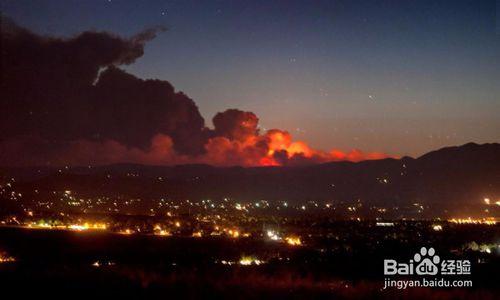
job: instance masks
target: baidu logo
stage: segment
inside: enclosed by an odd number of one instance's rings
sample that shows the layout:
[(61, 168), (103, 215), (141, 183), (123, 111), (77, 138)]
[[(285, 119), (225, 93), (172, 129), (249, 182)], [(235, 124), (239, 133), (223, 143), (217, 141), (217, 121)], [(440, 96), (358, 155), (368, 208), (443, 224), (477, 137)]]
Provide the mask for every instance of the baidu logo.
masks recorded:
[(470, 274), (470, 269), (471, 265), (469, 260), (442, 260), (436, 253), (435, 249), (431, 247), (430, 248), (422, 247), (419, 252), (418, 252), (406, 263), (398, 262), (393, 259), (384, 259), (384, 275), (435, 275), (439, 274), (446, 275), (465, 275)]
[(420, 253), (416, 253), (414, 256), (414, 262), (419, 264), (415, 268), (416, 270), (416, 274), (421, 275), (436, 275), (438, 272), (438, 268), (440, 260), (439, 256), (435, 254), (435, 250), (432, 247), (428, 249), (424, 247), (420, 248)]

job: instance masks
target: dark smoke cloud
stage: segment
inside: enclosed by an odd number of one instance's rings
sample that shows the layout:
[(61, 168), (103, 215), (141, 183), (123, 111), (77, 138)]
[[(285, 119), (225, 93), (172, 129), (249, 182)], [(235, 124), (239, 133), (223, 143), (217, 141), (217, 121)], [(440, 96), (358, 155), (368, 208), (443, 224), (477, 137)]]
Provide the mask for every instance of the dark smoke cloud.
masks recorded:
[(215, 134), (218, 136), (222, 136), (232, 140), (244, 141), (245, 140), (252, 136), (258, 135), (258, 130), (257, 128), (259, 120), (255, 114), (251, 112), (245, 112), (240, 110), (234, 109), (229, 109), (225, 111), (217, 113), (214, 117), (213, 122), (215, 129)]
[(144, 148), (148, 146), (154, 133), (163, 133), (169, 135), (174, 141), (176, 150), (181, 153), (196, 154), (203, 152), (205, 137), (204, 121), (193, 101), (183, 94), (175, 92), (171, 84), (166, 81), (154, 80), (142, 80), (117, 68), (116, 66), (130, 64), (143, 55), (145, 43), (155, 37), (163, 28), (148, 29), (130, 38), (122, 38), (106, 32), (85, 32), (71, 38), (42, 37), (22, 28), (7, 20), (2, 25), (2, 78), (0, 107), (2, 114), (0, 121), (1, 139), (24, 135), (47, 139), (52, 142), (68, 141), (84, 138), (98, 140), (112, 139), (129, 146)]
[(144, 148), (149, 145), (152, 137), (158, 133), (166, 134), (173, 139), (175, 150), (182, 154), (201, 154), (209, 131), (205, 129), (204, 120), (200, 114), (196, 105), (191, 99), (181, 92), (176, 93), (172, 85), (165, 81), (155, 80), (145, 80), (139, 79), (115, 67), (109, 67), (106, 71), (102, 72), (94, 90), (95, 106), (91, 108), (95, 121), (90, 127), (95, 129), (94, 135), (99, 138), (113, 139), (128, 145)]
[(161, 80), (143, 80), (122, 70), (118, 66), (130, 64), (143, 55), (145, 43), (155, 37), (163, 28), (148, 29), (130, 38), (125, 38), (108, 33), (88, 31), (70, 38), (60, 38), (38, 35), (18, 26), (9, 20), (3, 20), (1, 32), (0, 135), (0, 165), (67, 165), (106, 164), (124, 162), (163, 164), (205, 163), (219, 165), (296, 165), (346, 159), (355, 160), (381, 158), (384, 154), (355, 151), (345, 153), (335, 150), (330, 152), (318, 151), (299, 141), (293, 141), (291, 135), (286, 131), (274, 129), (261, 134), (258, 129), (259, 119), (254, 113), (231, 109), (216, 114), (213, 119), (214, 130), (208, 129), (194, 101), (181, 92), (177, 92), (169, 82)]

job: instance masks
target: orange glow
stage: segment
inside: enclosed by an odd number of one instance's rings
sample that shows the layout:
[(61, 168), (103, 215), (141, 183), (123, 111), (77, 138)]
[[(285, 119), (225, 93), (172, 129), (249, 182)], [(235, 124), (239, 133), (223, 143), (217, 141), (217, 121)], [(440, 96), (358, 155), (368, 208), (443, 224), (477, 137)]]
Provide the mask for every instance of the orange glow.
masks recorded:
[(291, 144), (289, 148), (288, 146), (287, 153), (288, 151), (289, 156), (293, 156), (295, 154), (302, 154), (306, 157), (310, 157), (313, 155), (314, 151), (306, 144), (303, 142), (299, 141)]
[[(281, 165), (277, 162), (271, 157), (270, 157), (267, 156), (260, 159), (259, 164), (261, 166), (278, 166)], [(269, 152), (273, 152), (273, 150), (269, 150)], [(267, 154), (270, 156), (273, 154)]]
[(305, 159), (313, 163), (319, 163), (333, 161), (340, 161), (344, 160), (356, 162), (358, 161), (365, 160), (381, 159), (389, 157), (389, 156), (383, 153), (375, 152), (365, 153), (359, 150), (355, 149), (349, 152), (345, 152), (335, 149), (334, 149), (329, 152), (313, 149), (303, 141), (292, 141), (292, 135), (286, 131), (275, 129), (270, 130), (263, 136), (267, 143), (268, 149), (265, 156), (259, 159), (258, 164), (261, 166), (279, 166), (284, 164), (283, 159), (286, 159), (293, 162), (294, 158)]
[(238, 238), (240, 235), (239, 231), (237, 230), (229, 230), (228, 233), (230, 237), (234, 238)]
[(447, 221), (449, 222), (459, 224), (477, 224), (494, 225), (497, 223), (496, 219), (491, 217), (487, 218), (477, 219), (469, 217), (467, 218), (454, 218)]
[[(74, 152), (81, 153), (83, 149), (98, 149), (94, 151), (85, 150), (85, 152), (106, 153), (101, 156), (113, 159), (110, 161), (104, 161), (92, 162), (96, 164), (105, 163), (132, 162), (163, 165), (176, 164), (204, 163), (219, 166), (274, 166), (311, 164), (345, 160), (355, 162), (366, 160), (383, 159), (391, 156), (378, 152), (366, 152), (356, 149), (348, 151), (342, 151), (338, 149), (333, 149), (326, 151), (315, 149), (303, 141), (294, 141), (292, 135), (285, 130), (273, 129), (261, 133), (255, 128), (256, 124), (253, 120), (250, 124), (246, 121), (240, 124), (241, 128), (236, 128), (222, 136), (215, 136), (208, 139), (204, 145), (205, 153), (198, 156), (181, 155), (175, 152), (172, 139), (168, 136), (160, 133), (153, 137), (149, 148), (145, 150), (134, 148), (129, 148), (113, 140), (109, 140), (101, 143), (88, 141), (81, 141), (72, 145), (73, 149), (67, 151), (71, 153)], [(74, 161), (70, 159), (74, 155), (63, 155), (61, 159), (72, 164), (87, 164), (89, 161)]]
[(0, 263), (16, 262), (15, 261), (17, 260), (14, 257), (10, 256), (6, 253), (4, 252), (0, 252)]
[(301, 239), (299, 237), (291, 236), (285, 239), (288, 244), (292, 246), (298, 246), (302, 245)]
[(126, 229), (121, 231), (118, 233), (125, 235), (130, 235), (134, 233), (131, 229)]
[(169, 236), (172, 234), (169, 231), (165, 230), (160, 230), (156, 232), (155, 231), (155, 235), (164, 236)]
[(291, 136), (288, 132), (275, 129), (272, 129), (267, 132), (266, 136), (268, 137), (269, 141), (268, 146), (269, 150), (268, 155), (272, 155), (275, 151), (282, 150), (287, 150), (291, 143)]

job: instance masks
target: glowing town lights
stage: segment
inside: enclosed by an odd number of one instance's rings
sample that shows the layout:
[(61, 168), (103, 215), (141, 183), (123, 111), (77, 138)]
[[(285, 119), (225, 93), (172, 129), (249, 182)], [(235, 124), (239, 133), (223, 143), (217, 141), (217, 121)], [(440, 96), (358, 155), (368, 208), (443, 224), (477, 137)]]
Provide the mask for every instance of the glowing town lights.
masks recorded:
[(299, 237), (290, 236), (290, 237), (285, 238), (286, 242), (290, 245), (294, 246), (298, 246), (302, 245), (301, 241)]
[(498, 206), (500, 206), (500, 201), (496, 201), (495, 204)]
[(79, 231), (90, 230), (105, 230), (107, 229), (107, 225), (103, 223), (84, 223), (83, 225), (79, 224), (72, 224), (67, 226), (68, 229), (71, 230)]
[(121, 231), (118, 233), (125, 235), (130, 235), (134, 232), (130, 229), (126, 229)]
[(437, 225), (432, 225), (432, 229), (435, 231), (442, 231), (442, 229), (443, 229), (441, 225), (439, 225), (435, 224)]
[(97, 223), (93, 224), (90, 228), (89, 226), (90, 229), (99, 230), (105, 230), (107, 229), (107, 225), (102, 223)]
[(200, 231), (196, 232), (195, 231), (192, 235), (192, 237), (201, 238), (202, 236), (202, 232)]
[(253, 260), (246, 258), (242, 258), (239, 263), (242, 265), (251, 265), (253, 261)]
[(257, 265), (263, 264), (264, 262), (260, 260), (253, 257), (249, 257), (245, 256), (240, 259), (239, 264), (243, 266), (249, 266), (254, 264)]
[(234, 238), (238, 238), (240, 235), (239, 231), (237, 230), (229, 230), (228, 233), (230, 237)]
[(72, 224), (73, 225), (68, 225), (68, 229), (72, 230), (81, 231), (89, 229), (87, 227), (82, 225)]
[(39, 222), (41, 223), (35, 224), (35, 227), (44, 228), (50, 228), (51, 226), (50, 224), (43, 222)]
[(486, 205), (490, 205), (490, 199), (488, 198), (484, 198), (484, 202)]
[(171, 234), (170, 232), (166, 230), (160, 229), (161, 230), (157, 230), (153, 233), (156, 235), (161, 236), (170, 236)]
[(5, 252), (4, 251), (0, 251), (0, 263), (2, 263), (15, 262), (16, 260), (15, 258), (9, 255)]
[(272, 240), (276, 241), (280, 239), (280, 238), (277, 233), (271, 230), (268, 230), (267, 232), (267, 236)]
[(175, 227), (180, 228), (181, 227), (181, 223), (178, 221), (175, 222)]
[(0, 253), (0, 263), (16, 262), (14, 261), (16, 261), (14, 257), (8, 256), (8, 255), (4, 253)]
[(61, 224), (57, 225), (58, 224), (52, 224), (45, 222), (41, 221), (37, 223), (33, 222), (25, 225), (27, 228), (34, 228), (57, 230), (70, 230), (74, 231), (95, 230), (105, 230), (108, 228), (106, 223), (95, 223), (73, 224), (65, 225)]
[(474, 219), (470, 217), (466, 218), (455, 218), (448, 220), (449, 222), (457, 224), (477, 224), (494, 225), (498, 222), (493, 218)]
[(392, 222), (377, 222), (376, 225), (378, 227), (390, 227), (394, 226), (394, 223)]
[(466, 245), (465, 244), (465, 249), (474, 251), (478, 251), (484, 253), (490, 254), (497, 249), (500, 254), (500, 244), (478, 244), (475, 242), (471, 242)]
[(92, 266), (97, 268), (105, 266), (114, 266), (115, 264), (114, 262), (110, 261), (94, 261), (96, 262), (92, 263)]

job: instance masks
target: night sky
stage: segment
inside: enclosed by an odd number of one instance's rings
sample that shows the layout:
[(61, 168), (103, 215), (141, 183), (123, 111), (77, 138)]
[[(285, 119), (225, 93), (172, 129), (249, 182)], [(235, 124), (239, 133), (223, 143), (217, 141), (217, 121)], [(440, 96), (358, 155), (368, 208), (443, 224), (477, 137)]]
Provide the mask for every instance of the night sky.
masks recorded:
[[(134, 41), (144, 46), (144, 53), (127, 62), (114, 60), (110, 63), (139, 78), (165, 80), (196, 103), (206, 126), (213, 129), (212, 116), (231, 108), (252, 112), (256, 115), (224, 115), (218, 120), (244, 120), (244, 126), (257, 115), (261, 133), (274, 128), (286, 130), (297, 140), (307, 142), (311, 147), (328, 151), (332, 149), (374, 151), (397, 156), (417, 156), (440, 147), (475, 142), (500, 142), (500, 32), (497, 19), (498, 5), (493, 1), (166, 1), (3, 1), (1, 9), (4, 18), (37, 34), (71, 38), (87, 30), (111, 32), (125, 38), (133, 37), (146, 29), (161, 26), (168, 29), (164, 32), (157, 31), (157, 37)], [(80, 131), (75, 136), (62, 139), (40, 133), (49, 144), (55, 140), (112, 140), (128, 147), (144, 148), (155, 133), (164, 133), (174, 139), (174, 150), (187, 155), (199, 155), (197, 146), (182, 144), (184, 136), (200, 135), (200, 142), (217, 136), (247, 144), (246, 137), (255, 133), (236, 133), (221, 125), (218, 129), (203, 132), (148, 129), (145, 142), (136, 136), (118, 136), (110, 129), (108, 136)], [(234, 159), (229, 163), (254, 165), (256, 163)], [(131, 160), (152, 163), (157, 161), (150, 158)]]

